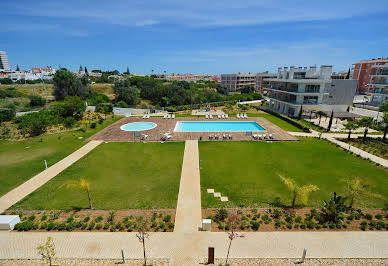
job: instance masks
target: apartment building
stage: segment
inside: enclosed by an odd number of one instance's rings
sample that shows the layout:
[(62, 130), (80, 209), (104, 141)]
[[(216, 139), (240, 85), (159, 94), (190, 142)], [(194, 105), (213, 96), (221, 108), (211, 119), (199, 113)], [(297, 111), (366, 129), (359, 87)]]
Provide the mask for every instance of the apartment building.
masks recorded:
[(368, 92), (370, 87), (369, 85), (372, 77), (371, 76), (372, 70), (374, 65), (384, 64), (388, 63), (388, 58), (378, 58), (376, 59), (374, 58), (370, 60), (363, 60), (358, 62), (353, 65), (354, 66), (353, 73), (353, 79), (358, 81), (357, 86), (357, 92), (360, 93), (366, 93)]
[(8, 57), (5, 51), (0, 51), (0, 72), (11, 72), (11, 68), (9, 62)]
[(332, 66), (328, 66), (322, 65), (319, 70), (315, 65), (309, 68), (305, 67), (294, 68), (294, 66), (281, 68), (278, 69), (278, 73), (276, 78), (268, 78), (264, 80), (270, 85), (264, 89), (268, 91), (267, 95), (270, 99), (269, 104), (269, 108), (275, 111), (294, 117), (299, 115), (301, 108), (304, 110), (345, 112), (348, 106), (352, 104), (356, 89), (357, 81), (353, 80), (335, 79), (331, 79), (332, 71)]
[(368, 95), (371, 95), (371, 99), (370, 103), (373, 105), (377, 106), (388, 99), (388, 59), (385, 59), (375, 63), (371, 68), (370, 75), (370, 80), (368, 84), (367, 83), (368, 89)]
[(269, 83), (266, 79), (272, 78), (276, 78), (277, 76), (277, 74), (272, 74), (267, 71), (266, 72), (258, 73), (256, 75), (256, 91), (262, 94), (266, 93), (265, 88), (269, 87), (270, 84)]
[(229, 91), (231, 92), (235, 92), (240, 91), (242, 87), (249, 85), (255, 87), (256, 90), (256, 74), (250, 74), (252, 73), (247, 74), (241, 73), (237, 73), (239, 74), (221, 74), (221, 86), (225, 88)]

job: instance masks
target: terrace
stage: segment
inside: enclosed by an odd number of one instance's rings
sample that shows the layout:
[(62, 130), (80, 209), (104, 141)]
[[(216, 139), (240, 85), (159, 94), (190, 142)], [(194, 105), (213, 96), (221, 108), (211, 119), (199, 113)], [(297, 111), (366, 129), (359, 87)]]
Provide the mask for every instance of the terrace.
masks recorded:
[(203, 117), (180, 117), (173, 119), (166, 119), (159, 117), (152, 117), (148, 119), (137, 118), (127, 117), (129, 118), (124, 118), (93, 136), (88, 140), (119, 141), (142, 141), (140, 134), (136, 134), (132, 131), (125, 131), (119, 128), (127, 123), (140, 122), (151, 122), (157, 124), (155, 128), (148, 130), (136, 132), (143, 134), (148, 135), (145, 140), (150, 141), (160, 141), (164, 133), (168, 133), (173, 137), (169, 140), (175, 141), (194, 140), (202, 139), (203, 141), (214, 140), (209, 138), (212, 135), (218, 135), (218, 140), (223, 141), (223, 134), (228, 133), (228, 135), (232, 135), (232, 140), (246, 141), (253, 140), (253, 136), (244, 132), (174, 132), (174, 129), (178, 121), (239, 121), (252, 121), (256, 122), (266, 130), (264, 131), (257, 132), (258, 134), (263, 133), (268, 135), (271, 134), (275, 137), (270, 141), (296, 141), (298, 140), (277, 126), (269, 122), (264, 117), (249, 117), (246, 119), (239, 119), (235, 118), (221, 119), (216, 118), (210, 119), (206, 119)]

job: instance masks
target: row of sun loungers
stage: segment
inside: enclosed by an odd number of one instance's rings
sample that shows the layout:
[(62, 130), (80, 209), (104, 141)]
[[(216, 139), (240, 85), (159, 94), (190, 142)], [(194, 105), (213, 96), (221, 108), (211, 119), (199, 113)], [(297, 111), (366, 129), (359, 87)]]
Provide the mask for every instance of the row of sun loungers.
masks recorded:
[(143, 119), (149, 119), (150, 117), (150, 115), (148, 114), (144, 114), (142, 118)]
[(172, 134), (171, 136), (168, 132), (164, 134), (163, 134), (161, 138), (161, 140), (166, 141), (172, 138)]
[[(217, 118), (220, 119), (225, 119), (229, 118), (228, 114), (223, 114), (221, 115), (217, 115)], [(209, 114), (211, 115), (206, 114), (205, 117), (205, 119), (213, 119), (213, 115)], [(215, 119), (215, 116), (214, 117)]]
[(261, 134), (254, 134), (252, 135), (254, 139), (258, 140), (273, 139), (274, 139), (274, 136), (272, 134), (266, 135), (268, 134), (259, 135)]
[[(223, 134), (222, 136), (223, 141), (224, 140), (229, 140), (227, 139), (231, 140), (233, 139), (233, 135), (227, 134)], [(217, 140), (219, 140), (221, 137), (220, 135), (214, 134), (216, 135), (212, 134), (210, 136), (209, 134), (209, 139), (212, 140), (212, 139)]]
[(247, 119), (248, 117), (246, 113), (244, 114), (238, 114), (236, 115), (237, 119)]
[(175, 114), (165, 114), (163, 118), (166, 119), (175, 119)]

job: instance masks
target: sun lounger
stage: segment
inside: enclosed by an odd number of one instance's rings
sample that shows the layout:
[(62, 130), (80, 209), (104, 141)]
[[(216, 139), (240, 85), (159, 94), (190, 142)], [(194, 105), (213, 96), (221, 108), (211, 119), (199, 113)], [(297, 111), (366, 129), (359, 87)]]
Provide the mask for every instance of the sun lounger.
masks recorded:
[(257, 135), (258, 140), (261, 140), (262, 139), (262, 135), (260, 134)]
[(209, 118), (209, 119), (213, 119), (213, 117), (210, 113)]
[(166, 119), (167, 117), (166, 113), (163, 118)]
[(172, 119), (175, 119), (175, 114), (172, 114)]
[(244, 115), (245, 120), (246, 119), (248, 118), (248, 117), (246, 113)]
[(227, 139), (227, 135), (223, 134), (223, 140)]
[(267, 137), (267, 135), (265, 133), (263, 136), (263, 139), (266, 139)]
[(141, 138), (142, 140), (146, 140), (148, 136), (149, 135), (143, 134), (142, 133)]
[(167, 118), (170, 119), (171, 119), (171, 114), (168, 114)]
[(275, 139), (274, 138), (272, 134), (269, 134), (269, 138), (271, 139)]
[(252, 136), (254, 139), (258, 139), (258, 135), (257, 134), (253, 134)]
[(232, 140), (233, 139), (233, 135), (229, 135), (229, 139)]
[(213, 137), (217, 140), (220, 138), (218, 137), (220, 136), (216, 135)]
[(205, 116), (205, 119), (208, 119), (209, 117), (207, 113)]
[(142, 119), (145, 119), (146, 117), (145, 113), (142, 117)]
[(238, 114), (236, 116), (238, 120), (240, 117), (240, 115)]

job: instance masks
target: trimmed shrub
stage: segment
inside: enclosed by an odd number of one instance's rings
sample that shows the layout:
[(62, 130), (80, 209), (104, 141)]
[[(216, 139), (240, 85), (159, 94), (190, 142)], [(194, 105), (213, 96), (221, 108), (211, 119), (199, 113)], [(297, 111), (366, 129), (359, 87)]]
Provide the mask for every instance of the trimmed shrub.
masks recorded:
[(215, 219), (216, 223), (218, 221), (224, 221), (228, 216), (228, 211), (225, 209), (219, 209), (216, 215), (215, 214)]

